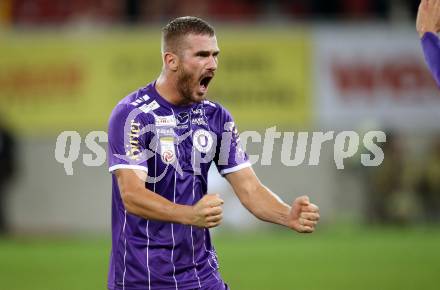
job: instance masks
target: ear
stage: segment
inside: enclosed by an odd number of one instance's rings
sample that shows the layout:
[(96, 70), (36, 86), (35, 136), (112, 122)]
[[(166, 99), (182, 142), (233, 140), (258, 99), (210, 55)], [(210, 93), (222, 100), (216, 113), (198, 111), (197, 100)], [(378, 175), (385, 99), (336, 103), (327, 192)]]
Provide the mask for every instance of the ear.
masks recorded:
[(177, 71), (179, 64), (179, 58), (176, 54), (169, 52), (165, 52), (163, 58), (164, 63), (167, 68), (172, 71)]

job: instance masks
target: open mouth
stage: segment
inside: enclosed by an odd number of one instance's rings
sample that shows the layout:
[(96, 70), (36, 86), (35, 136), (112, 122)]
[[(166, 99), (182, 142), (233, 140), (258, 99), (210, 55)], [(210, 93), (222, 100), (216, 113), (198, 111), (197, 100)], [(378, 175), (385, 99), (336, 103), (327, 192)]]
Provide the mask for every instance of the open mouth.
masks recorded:
[(204, 76), (200, 81), (200, 88), (202, 92), (206, 92), (210, 82), (212, 80), (213, 76)]

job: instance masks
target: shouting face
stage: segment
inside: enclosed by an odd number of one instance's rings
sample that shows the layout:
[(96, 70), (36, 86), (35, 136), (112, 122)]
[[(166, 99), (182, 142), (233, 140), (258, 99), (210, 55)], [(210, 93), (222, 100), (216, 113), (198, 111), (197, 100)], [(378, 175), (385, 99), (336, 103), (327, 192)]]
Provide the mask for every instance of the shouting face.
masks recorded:
[(177, 71), (177, 89), (179, 93), (188, 103), (199, 102), (205, 99), (208, 89), (208, 87), (215, 74), (217, 68), (219, 49), (217, 45), (216, 36), (188, 34), (182, 43), (182, 49), (179, 58), (179, 65)]

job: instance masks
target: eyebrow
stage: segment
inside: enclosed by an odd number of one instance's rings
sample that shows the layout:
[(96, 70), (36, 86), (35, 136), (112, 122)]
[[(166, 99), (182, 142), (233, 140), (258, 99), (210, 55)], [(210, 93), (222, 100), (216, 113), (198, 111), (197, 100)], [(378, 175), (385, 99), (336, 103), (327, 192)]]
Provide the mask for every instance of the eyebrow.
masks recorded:
[[(203, 56), (205, 57), (211, 55), (211, 51), (207, 51), (201, 50), (203, 51), (198, 51), (194, 54), (197, 56)], [(219, 50), (215, 50), (217, 51), (213, 51), (212, 54), (214, 56), (218, 56), (220, 52)]]

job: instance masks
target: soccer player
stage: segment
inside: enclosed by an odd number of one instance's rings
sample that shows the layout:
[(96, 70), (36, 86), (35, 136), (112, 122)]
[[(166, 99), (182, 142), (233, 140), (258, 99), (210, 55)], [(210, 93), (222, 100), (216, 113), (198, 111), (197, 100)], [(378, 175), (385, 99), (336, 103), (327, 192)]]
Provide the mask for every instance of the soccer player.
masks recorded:
[(207, 229), (221, 225), (223, 200), (217, 194), (207, 194), (207, 177), (212, 160), (219, 171), (229, 182), (243, 205), (259, 219), (282, 225), (301, 233), (312, 233), (319, 219), (319, 208), (310, 202), (307, 196), (298, 197), (290, 207), (258, 181), (246, 154), (241, 148), (239, 137), (231, 114), (220, 105), (206, 99), (208, 87), (217, 70), (219, 50), (214, 30), (207, 22), (195, 17), (181, 17), (171, 21), (163, 28), (162, 45), (163, 69), (158, 78), (147, 86), (130, 94), (119, 102), (112, 112), (109, 123), (109, 170), (112, 174), (112, 248), (108, 281), (108, 288), (112, 290), (197, 289), (214, 290), (229, 289), (220, 276), (217, 256)]
[(420, 36), (425, 59), (432, 74), (439, 87), (440, 85), (440, 40), (436, 33), (440, 32), (440, 0), (422, 0), (419, 6), (416, 24), (416, 28)]

